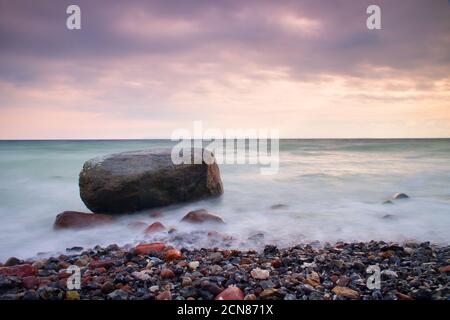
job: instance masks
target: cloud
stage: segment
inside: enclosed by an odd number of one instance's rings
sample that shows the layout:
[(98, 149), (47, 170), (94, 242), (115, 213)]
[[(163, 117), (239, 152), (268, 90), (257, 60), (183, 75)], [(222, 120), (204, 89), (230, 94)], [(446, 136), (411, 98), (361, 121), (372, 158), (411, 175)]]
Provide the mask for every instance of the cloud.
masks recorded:
[[(79, 119), (102, 117), (121, 124), (108, 131), (111, 136), (118, 137), (130, 134), (125, 128), (151, 126), (159, 128), (151, 134), (170, 137), (170, 130), (189, 121), (198, 119), (230, 127), (237, 122), (232, 120), (237, 111), (253, 124), (270, 124), (273, 115), (290, 118), (303, 117), (305, 129), (298, 136), (323, 136), (330, 123), (326, 118), (334, 118), (335, 135), (365, 136), (364, 125), (351, 127), (356, 131), (349, 132), (345, 116), (350, 118), (358, 104), (370, 105), (374, 111), (366, 110), (381, 128), (385, 122), (389, 135), (407, 135), (399, 121), (397, 130), (383, 118), (385, 108), (396, 108), (394, 120), (412, 116), (408, 111), (421, 106), (421, 115), (431, 111), (438, 115), (450, 107), (448, 102), (450, 63), (450, 9), (446, 1), (377, 1), (382, 9), (382, 31), (370, 31), (365, 27), (366, 9), (371, 1), (270, 1), (266, 0), (232, 1), (130, 1), (122, 2), (77, 0), (82, 12), (82, 31), (65, 30), (65, 9), (71, 1), (0, 1), (0, 117), (10, 122), (15, 110), (46, 110), (46, 114), (59, 113)], [(0, 128), (0, 137), (23, 137), (18, 128)], [(282, 120), (284, 130), (295, 136), (296, 124)], [(92, 123), (89, 131), (93, 138), (100, 135), (96, 122), (83, 120), (85, 124)], [(440, 124), (439, 135), (450, 135), (446, 121)], [(45, 133), (45, 137), (57, 137), (62, 134), (55, 128)], [(148, 137), (149, 133), (132, 129), (135, 137)], [(63, 136), (76, 137), (80, 135), (74, 127)], [(30, 118), (20, 122), (22, 126), (34, 127)], [(45, 125), (45, 117), (41, 116), (36, 128)], [(437, 134), (430, 130), (423, 135)], [(371, 120), (361, 116), (366, 124)], [(42, 132), (36, 129), (36, 138)]]

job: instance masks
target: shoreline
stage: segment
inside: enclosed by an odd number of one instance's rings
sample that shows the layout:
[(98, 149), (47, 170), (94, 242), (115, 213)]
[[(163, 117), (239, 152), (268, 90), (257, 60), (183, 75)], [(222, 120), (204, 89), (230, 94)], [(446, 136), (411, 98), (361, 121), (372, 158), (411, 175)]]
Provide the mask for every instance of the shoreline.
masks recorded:
[[(119, 300), (208, 300), (216, 299), (249, 300), (283, 299), (288, 300), (333, 300), (352, 299), (375, 300), (412, 300), (421, 299), (444, 300), (449, 299), (448, 276), (450, 269), (450, 246), (411, 242), (401, 244), (373, 241), (329, 244), (308, 243), (284, 248), (266, 245), (264, 250), (198, 249), (173, 248), (162, 243), (141, 244), (135, 247), (111, 245), (104, 247), (97, 246), (93, 249), (70, 248), (67, 254), (43, 259), (22, 261), (13, 257), (0, 266), (0, 299), (27, 300), (71, 300), (86, 299)], [(72, 275), (67, 269), (71, 266), (79, 267), (81, 284), (80, 290), (69, 290), (67, 284)], [(368, 273), (366, 268), (378, 266), (380, 272)], [(379, 275), (380, 290), (373, 280)]]

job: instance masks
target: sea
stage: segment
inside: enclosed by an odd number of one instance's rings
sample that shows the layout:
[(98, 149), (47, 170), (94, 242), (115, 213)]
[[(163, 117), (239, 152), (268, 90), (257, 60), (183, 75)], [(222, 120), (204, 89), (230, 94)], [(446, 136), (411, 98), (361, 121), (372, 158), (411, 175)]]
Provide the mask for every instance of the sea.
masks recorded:
[[(448, 245), (450, 241), (450, 139), (286, 139), (279, 142), (279, 168), (276, 174), (263, 175), (259, 164), (219, 164), (224, 190), (223, 197), (153, 209), (118, 217), (113, 224), (82, 230), (53, 230), (53, 224), (57, 213), (68, 210), (90, 212), (79, 197), (78, 177), (85, 161), (94, 157), (126, 151), (171, 147), (176, 143), (169, 140), (0, 141), (0, 262), (12, 256), (24, 259), (64, 253), (67, 248), (77, 246), (90, 248), (112, 244), (126, 245), (159, 240), (172, 242), (162, 234), (150, 239), (142, 231), (129, 227), (132, 221), (141, 221), (149, 224), (158, 221), (184, 235), (214, 230), (229, 241), (211, 243), (209, 237), (186, 237), (186, 241), (176, 245), (188, 247), (226, 246), (241, 249), (273, 244), (281, 247), (310, 242), (320, 243), (380, 240), (388, 242), (427, 241), (440, 245)], [(190, 225), (179, 221), (188, 211), (203, 208), (222, 217), (227, 223), (221, 226)], [(385, 204), (396, 192), (404, 192), (410, 198)], [(177, 241), (184, 241), (181, 235)]]

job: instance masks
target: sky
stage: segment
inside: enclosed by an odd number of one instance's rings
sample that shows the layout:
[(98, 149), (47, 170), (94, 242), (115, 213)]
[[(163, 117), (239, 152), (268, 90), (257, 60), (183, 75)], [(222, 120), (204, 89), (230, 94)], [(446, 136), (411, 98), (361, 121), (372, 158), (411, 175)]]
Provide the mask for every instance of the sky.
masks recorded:
[[(450, 3), (446, 0), (307, 0), (303, 1), (265, 0), (228, 1), (160, 0), (97, 1), (75, 0), (0, 0), (0, 139), (120, 139), (169, 138), (176, 129), (192, 130), (194, 121), (202, 121), (203, 127), (210, 129), (278, 129), (282, 138), (383, 138), (450, 137)], [(81, 30), (67, 30), (66, 25), (66, 7), (76, 3), (81, 9)], [(370, 30), (366, 28), (367, 8), (372, 3), (381, 7), (381, 30)]]

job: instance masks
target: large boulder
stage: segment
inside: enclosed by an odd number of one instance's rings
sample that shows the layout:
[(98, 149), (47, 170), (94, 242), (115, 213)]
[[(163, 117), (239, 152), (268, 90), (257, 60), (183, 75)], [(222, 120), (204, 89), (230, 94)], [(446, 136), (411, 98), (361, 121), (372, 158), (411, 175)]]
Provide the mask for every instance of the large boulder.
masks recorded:
[[(197, 200), (208, 197), (222, 195), (223, 189), (219, 169), (215, 162), (210, 161), (199, 164), (173, 164), (170, 149), (161, 149), (157, 150), (147, 150), (119, 153), (92, 159), (85, 163), (79, 177), (80, 195), (86, 206), (93, 212), (112, 213), (126, 213), (183, 202)], [(192, 149), (194, 153), (203, 153), (204, 149)], [(214, 160), (212, 153), (205, 151), (207, 156)]]

